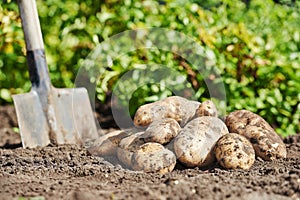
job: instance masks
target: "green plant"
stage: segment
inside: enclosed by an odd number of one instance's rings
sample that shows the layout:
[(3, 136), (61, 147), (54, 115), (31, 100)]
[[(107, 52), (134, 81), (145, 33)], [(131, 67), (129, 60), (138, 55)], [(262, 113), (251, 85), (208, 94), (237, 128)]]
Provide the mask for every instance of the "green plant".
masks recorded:
[[(107, 96), (117, 85), (121, 88), (131, 89), (135, 87), (128, 81), (119, 81), (126, 73), (133, 78), (138, 75), (142, 84), (150, 79), (143, 80), (141, 70), (146, 64), (154, 71), (159, 64), (177, 71), (177, 75), (187, 80), (187, 83), (178, 82), (178, 91), (185, 87), (195, 90), (194, 97), (201, 101), (210, 98), (205, 81), (218, 82), (223, 81), (226, 89), (227, 105), (227, 112), (239, 109), (247, 109), (259, 114), (275, 127), (278, 133), (284, 136), (300, 132), (300, 78), (300, 32), (298, 26), (300, 19), (300, 3), (284, 1), (281, 5), (271, 0), (264, 1), (254, 0), (249, 1), (231, 0), (219, 1), (215, 0), (205, 1), (139, 1), (135, 0), (115, 1), (81, 1), (37, 0), (48, 63), (52, 82), (58, 87), (73, 87), (77, 72), (90, 52), (103, 42), (115, 35), (124, 31), (147, 27), (159, 27), (178, 31), (195, 40), (210, 56), (221, 75), (221, 79), (211, 76), (213, 68), (205, 68), (204, 73), (199, 73), (200, 60), (196, 66), (173, 52), (157, 49), (140, 49), (119, 55), (118, 48), (122, 44), (115, 44), (107, 47), (100, 60), (107, 63), (94, 70), (101, 72), (100, 78), (91, 76), (92, 81), (97, 82), (96, 98), (104, 102)], [(21, 26), (16, 3), (12, 2), (0, 5), (0, 85), (0, 103), (12, 102), (11, 94), (22, 93), (30, 90), (25, 55), (25, 45), (23, 40)], [(151, 84), (147, 83), (138, 88), (129, 99), (120, 93), (120, 103), (125, 105), (129, 100), (130, 104), (129, 108), (131, 116), (139, 105), (172, 95), (170, 88), (164, 87), (164, 80)], [(116, 58), (110, 61), (111, 56)]]

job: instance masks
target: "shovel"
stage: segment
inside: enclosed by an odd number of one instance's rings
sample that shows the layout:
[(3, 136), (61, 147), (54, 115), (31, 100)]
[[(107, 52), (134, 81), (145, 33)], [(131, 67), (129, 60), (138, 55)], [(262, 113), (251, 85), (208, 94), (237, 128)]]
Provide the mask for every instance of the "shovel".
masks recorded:
[(76, 144), (83, 145), (89, 143), (98, 137), (96, 125), (86, 88), (57, 89), (52, 86), (46, 61), (42, 37), (35, 0), (18, 0), (18, 2), (26, 45), (27, 62), (29, 69), (30, 80), (32, 84), (31, 92), (24, 94), (13, 95), (13, 98), (17, 116), (23, 147), (27, 147), (31, 148), (39, 146), (46, 146), (50, 144)]

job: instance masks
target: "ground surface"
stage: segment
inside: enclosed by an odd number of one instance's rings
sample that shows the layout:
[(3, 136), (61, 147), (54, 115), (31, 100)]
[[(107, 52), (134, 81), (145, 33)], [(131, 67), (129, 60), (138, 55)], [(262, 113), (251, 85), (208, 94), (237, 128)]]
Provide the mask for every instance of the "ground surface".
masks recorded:
[[(225, 170), (218, 166), (205, 170), (197, 169), (183, 169), (179, 166), (172, 172), (166, 175), (154, 174), (148, 174), (127, 170), (109, 163), (102, 158), (89, 155), (85, 149), (70, 145), (32, 149), (22, 149), (19, 135), (15, 133), (13, 127), (18, 127), (13, 106), (0, 106), (0, 199), (15, 199), (35, 197), (39, 199), (245, 199), (249, 200), (256, 199), (300, 199), (300, 134), (284, 139), (288, 150), (288, 158), (272, 162), (268, 162), (258, 159), (250, 170)], [(110, 128), (111, 117), (102, 115), (102, 122), (106, 128)]]

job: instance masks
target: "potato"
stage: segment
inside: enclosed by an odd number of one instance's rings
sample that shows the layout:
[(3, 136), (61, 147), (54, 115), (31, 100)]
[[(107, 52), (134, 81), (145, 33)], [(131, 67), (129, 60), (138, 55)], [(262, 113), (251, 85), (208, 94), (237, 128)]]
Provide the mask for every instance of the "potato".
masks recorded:
[(144, 106), (139, 107), (135, 115), (134, 120), (134, 125), (136, 126), (140, 126), (144, 127), (147, 126), (152, 123), (155, 119), (159, 119), (170, 118), (174, 119), (181, 125), (179, 126), (184, 126), (187, 122), (191, 120), (195, 114), (196, 109), (199, 107), (200, 103), (195, 101), (191, 101), (179, 96), (172, 96), (165, 99), (155, 102), (143, 105)]
[(119, 143), (123, 138), (128, 136), (128, 135), (125, 131), (121, 130), (115, 130), (117, 131), (113, 131), (102, 136), (95, 140), (91, 147), (88, 148), (88, 150), (92, 155), (103, 156), (115, 155)]
[(152, 172), (157, 172), (163, 174), (170, 172), (173, 170), (176, 164), (176, 158), (175, 154), (167, 149), (165, 149), (162, 145), (158, 143), (154, 143), (150, 142), (151, 143), (146, 143), (141, 146), (140, 147), (134, 154), (132, 158), (132, 168), (137, 171)]
[(214, 161), (213, 148), (215, 144), (221, 136), (228, 133), (228, 130), (225, 124), (219, 118), (208, 116), (199, 117), (194, 119), (187, 124), (184, 128), (182, 128), (178, 135), (174, 140), (174, 150), (179, 161), (188, 167), (197, 167), (195, 166), (203, 167), (212, 164)]
[(120, 141), (119, 146), (117, 150), (117, 156), (119, 160), (120, 161), (126, 166), (131, 168), (131, 162), (133, 154), (134, 154), (141, 145), (145, 143), (143, 138), (141, 136), (145, 133), (142, 131), (137, 133), (136, 133), (129, 136), (125, 138)]
[(287, 150), (286, 152), (286, 147), (281, 138), (277, 135), (275, 131), (267, 130), (260, 127), (254, 126), (247, 126), (244, 136), (246, 136), (250, 141), (252, 143), (257, 156), (258, 156), (265, 160), (273, 160), (281, 158), (286, 158)]
[(217, 109), (215, 105), (211, 100), (206, 100), (208, 101), (205, 101), (199, 105), (198, 109), (196, 111), (195, 116), (197, 117), (206, 116), (210, 116), (217, 117), (218, 115)]
[(155, 120), (151, 123), (145, 131), (144, 135), (143, 136), (145, 141), (148, 142), (156, 142), (161, 144), (165, 144), (170, 142), (178, 133), (181, 128), (177, 121), (175, 119), (169, 118), (164, 118), (166, 119), (161, 119)]
[(287, 153), (285, 145), (279, 136), (274, 130), (263, 118), (256, 114), (246, 110), (241, 110), (230, 113), (226, 118), (225, 122), (230, 132), (234, 132), (244, 136), (251, 142), (254, 148), (256, 155), (260, 157), (265, 160), (274, 160), (278, 158), (286, 158), (286, 153)]
[(117, 130), (109, 132), (101, 136), (93, 142), (91, 146), (86, 149), (91, 153), (91, 154), (99, 156), (106, 156), (115, 155), (119, 143), (122, 139), (140, 131), (140, 129), (134, 128), (130, 128), (122, 130)]
[(215, 146), (215, 154), (216, 158), (220, 165), (227, 169), (238, 169), (236, 168), (245, 169), (249, 169), (253, 164), (255, 160), (255, 152), (252, 145), (249, 140), (247, 140), (244, 136), (234, 133), (230, 133), (222, 136), (218, 141)]

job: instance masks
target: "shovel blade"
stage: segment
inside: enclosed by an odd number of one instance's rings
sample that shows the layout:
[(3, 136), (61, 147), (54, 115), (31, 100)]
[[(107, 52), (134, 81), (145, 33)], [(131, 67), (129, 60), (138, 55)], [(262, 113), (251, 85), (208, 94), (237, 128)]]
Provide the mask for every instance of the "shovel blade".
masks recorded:
[(94, 118), (87, 92), (85, 88), (65, 89), (60, 89), (52, 88), (50, 96), (51, 100), (47, 106), (43, 105), (37, 92), (33, 90), (29, 93), (25, 94), (15, 95), (13, 97), (17, 115), (22, 140), (23, 148), (28, 147), (45, 146), (51, 143), (64, 144), (77, 144), (81, 145), (97, 138), (98, 136)]
[(46, 146), (51, 143), (48, 135), (50, 130), (48, 124), (47, 119), (44, 112), (38, 96), (36, 92), (32, 91), (30, 93), (15, 95), (13, 95), (13, 98), (19, 126), (21, 136), (22, 144), (25, 149), (27, 147), (32, 148), (38, 146)]
[[(97, 131), (95, 120), (89, 99), (89, 97), (86, 88), (61, 89), (54, 88), (52, 94), (53, 92), (55, 115), (57, 119), (56, 123), (59, 125), (59, 130), (57, 134), (58, 141), (59, 144), (67, 143), (64, 141), (70, 141), (74, 144), (78, 144), (81, 142), (85, 143), (91, 140), (95, 140), (99, 137)], [(60, 137), (58, 134), (61, 134)]]

